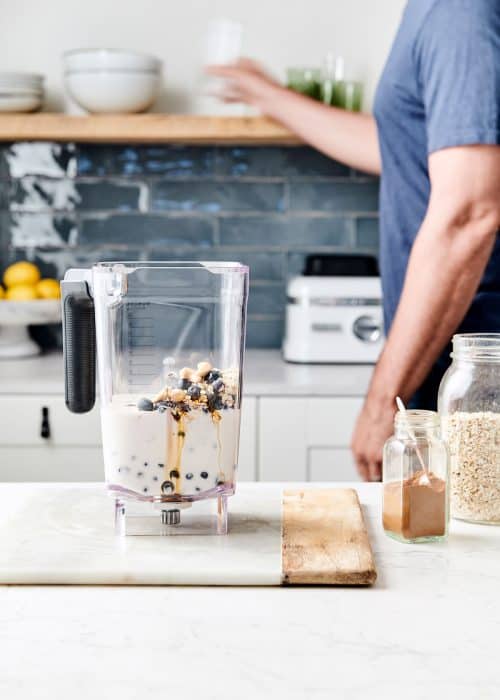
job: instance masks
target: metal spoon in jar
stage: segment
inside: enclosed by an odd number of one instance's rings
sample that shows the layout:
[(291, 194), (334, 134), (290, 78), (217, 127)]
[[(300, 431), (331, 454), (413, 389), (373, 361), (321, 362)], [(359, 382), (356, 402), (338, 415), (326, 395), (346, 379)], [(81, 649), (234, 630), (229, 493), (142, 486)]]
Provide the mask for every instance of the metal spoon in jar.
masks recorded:
[(419, 449), (417, 439), (415, 434), (410, 427), (405, 406), (401, 398), (398, 395), (396, 398), (396, 403), (399, 410), (405, 418), (405, 424), (406, 431), (411, 440), (415, 443), (415, 450), (416, 454), (421, 466), (424, 473), (420, 479), (420, 483), (426, 485), (430, 483), (428, 476), (428, 471), (423, 459), (422, 455)]

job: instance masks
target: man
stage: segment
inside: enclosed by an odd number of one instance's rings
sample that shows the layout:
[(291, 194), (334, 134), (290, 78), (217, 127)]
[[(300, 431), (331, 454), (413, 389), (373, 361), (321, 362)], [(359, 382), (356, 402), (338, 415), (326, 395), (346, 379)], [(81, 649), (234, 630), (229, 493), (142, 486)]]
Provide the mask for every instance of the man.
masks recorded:
[(250, 103), (285, 125), (318, 149), (352, 167), (381, 175), (380, 216), (380, 254), (387, 342), (377, 365), (351, 443), (360, 475), (366, 480), (380, 480), (383, 443), (392, 431), (396, 394), (416, 407), (435, 408), (438, 384), (448, 362), (446, 349), (454, 332), (500, 332), (500, 90), (500, 0), (409, 0), (378, 88), (375, 103), (375, 116), (350, 113), (314, 102), (277, 85), (252, 62), (242, 61), (234, 66), (209, 68), (210, 72), (228, 79), (226, 99)]

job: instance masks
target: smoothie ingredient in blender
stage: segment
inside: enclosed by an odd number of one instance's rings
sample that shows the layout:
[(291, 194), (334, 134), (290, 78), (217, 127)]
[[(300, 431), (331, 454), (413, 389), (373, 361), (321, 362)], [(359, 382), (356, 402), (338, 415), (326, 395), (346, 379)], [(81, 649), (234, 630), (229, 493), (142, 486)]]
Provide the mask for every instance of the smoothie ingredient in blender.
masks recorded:
[[(169, 372), (168, 383), (153, 399), (142, 397), (134, 401), (132, 396), (115, 397), (110, 405), (102, 410), (106, 437), (104, 443), (106, 476), (109, 481), (124, 490), (142, 494), (146, 497), (167, 495), (195, 497), (227, 483), (234, 468), (239, 419), (238, 398), (238, 374), (235, 370), (221, 371), (205, 361), (198, 364), (197, 370), (185, 367), (177, 373)], [(134, 440), (134, 435), (141, 435), (141, 441)], [(177, 387), (170, 385), (175, 376)]]

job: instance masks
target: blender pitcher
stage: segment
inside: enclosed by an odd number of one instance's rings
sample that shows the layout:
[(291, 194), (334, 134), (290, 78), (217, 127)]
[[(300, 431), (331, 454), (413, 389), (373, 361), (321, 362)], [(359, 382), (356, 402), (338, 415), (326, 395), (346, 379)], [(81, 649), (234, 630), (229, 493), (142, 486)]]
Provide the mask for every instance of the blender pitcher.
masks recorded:
[(90, 270), (68, 270), (62, 283), (63, 325), (66, 401), (69, 410), (78, 413), (89, 411), (95, 402), (95, 367), (97, 354), (105, 479), (108, 490), (115, 500), (115, 526), (118, 534), (227, 534), (227, 498), (234, 493), (238, 452), (242, 378), (248, 286), (248, 268), (236, 262), (186, 262), (130, 263), (112, 262), (95, 264)]

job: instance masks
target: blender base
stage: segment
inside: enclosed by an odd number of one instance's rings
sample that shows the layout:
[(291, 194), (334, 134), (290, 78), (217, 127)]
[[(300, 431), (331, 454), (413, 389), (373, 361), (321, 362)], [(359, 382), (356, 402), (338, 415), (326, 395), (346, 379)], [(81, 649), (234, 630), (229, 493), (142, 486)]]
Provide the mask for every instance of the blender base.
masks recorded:
[(137, 501), (115, 498), (115, 534), (121, 536), (162, 536), (185, 535), (225, 535), (228, 531), (228, 512), (226, 495), (217, 495), (216, 497), (189, 503), (177, 503), (171, 502), (157, 503)]

